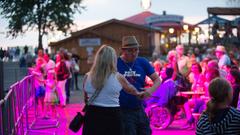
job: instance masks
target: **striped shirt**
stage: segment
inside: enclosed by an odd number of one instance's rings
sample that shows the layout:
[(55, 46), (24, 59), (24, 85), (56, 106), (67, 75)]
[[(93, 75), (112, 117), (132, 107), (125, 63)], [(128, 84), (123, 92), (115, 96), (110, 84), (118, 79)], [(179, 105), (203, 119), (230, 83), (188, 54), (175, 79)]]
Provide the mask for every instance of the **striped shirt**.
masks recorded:
[(208, 119), (208, 115), (205, 113), (202, 114), (197, 124), (196, 135), (240, 135), (240, 111), (235, 109), (231, 107), (227, 112), (225, 116), (221, 118), (221, 120), (217, 122), (210, 123)]

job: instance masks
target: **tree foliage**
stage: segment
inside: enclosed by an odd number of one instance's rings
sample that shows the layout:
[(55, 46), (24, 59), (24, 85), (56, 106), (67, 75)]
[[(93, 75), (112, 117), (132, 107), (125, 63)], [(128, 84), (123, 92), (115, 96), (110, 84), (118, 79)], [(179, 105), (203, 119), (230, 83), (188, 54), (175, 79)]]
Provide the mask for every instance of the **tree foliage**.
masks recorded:
[(8, 26), (9, 30), (8, 32), (8, 36), (16, 37), (20, 34), (24, 34), (26, 31), (36, 29), (38, 30), (38, 42), (39, 48), (42, 48), (42, 37), (52, 31), (61, 31), (65, 33), (67, 33), (69, 29), (73, 23), (74, 16), (73, 15), (77, 12), (81, 13), (81, 11), (86, 8), (83, 6), (81, 6), (82, 0), (0, 0), (0, 7), (1, 15), (7, 19), (8, 21)]

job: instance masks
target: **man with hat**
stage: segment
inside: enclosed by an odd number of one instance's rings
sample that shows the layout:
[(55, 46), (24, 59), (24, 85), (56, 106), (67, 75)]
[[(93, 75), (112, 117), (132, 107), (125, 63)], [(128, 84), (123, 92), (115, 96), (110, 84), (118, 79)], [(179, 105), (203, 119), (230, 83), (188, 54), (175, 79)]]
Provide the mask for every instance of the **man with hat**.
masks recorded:
[[(138, 57), (139, 49), (140, 46), (135, 36), (125, 36), (122, 40), (121, 55), (118, 59), (117, 64), (118, 72), (124, 75), (127, 80), (136, 88), (140, 91), (146, 90), (145, 91), (144, 97), (148, 97), (157, 89), (160, 84), (160, 79), (156, 72), (155, 73), (154, 69), (146, 59), (142, 57)], [(120, 105), (123, 115), (123, 117), (124, 135), (151, 135), (151, 130), (149, 121), (144, 110), (143, 103), (143, 101), (135, 96), (131, 95), (127, 93), (122, 90), (120, 94)], [(149, 88), (143, 89), (145, 84), (145, 78), (146, 76), (150, 77), (153, 82), (153, 86)]]
[(231, 63), (231, 61), (229, 57), (226, 53), (226, 50), (224, 46), (220, 45), (218, 45), (215, 50), (215, 54), (219, 61), (218, 62), (218, 66), (221, 70), (222, 69), (224, 65), (230, 65)]

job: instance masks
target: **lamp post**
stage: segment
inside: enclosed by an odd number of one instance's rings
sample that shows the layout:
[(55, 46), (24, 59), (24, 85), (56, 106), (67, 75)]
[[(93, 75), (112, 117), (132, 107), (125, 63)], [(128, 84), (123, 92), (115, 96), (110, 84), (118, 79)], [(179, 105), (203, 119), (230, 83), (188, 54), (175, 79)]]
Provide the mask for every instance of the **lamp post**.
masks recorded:
[(183, 30), (187, 33), (188, 37), (188, 43), (190, 46), (191, 42), (191, 31), (189, 30), (189, 26), (186, 24), (183, 25)]
[(189, 26), (186, 24), (183, 25), (183, 30), (186, 31), (188, 31)]
[(172, 34), (174, 33), (174, 28), (169, 28), (169, 33)]
[(198, 36), (200, 29), (199, 27), (195, 27), (194, 30), (196, 34), (196, 43), (198, 46), (199, 41), (198, 43)]
[(149, 23), (150, 29), (150, 37), (149, 35), (150, 41), (149, 39), (150, 43), (150, 52), (152, 55), (155, 49), (154, 40), (154, 35), (153, 30), (152, 26), (153, 28), (152, 23)]
[(168, 33), (168, 43), (170, 46), (171, 42), (171, 34), (173, 34), (175, 30), (173, 29), (175, 28), (169, 28), (168, 31), (169, 35)]

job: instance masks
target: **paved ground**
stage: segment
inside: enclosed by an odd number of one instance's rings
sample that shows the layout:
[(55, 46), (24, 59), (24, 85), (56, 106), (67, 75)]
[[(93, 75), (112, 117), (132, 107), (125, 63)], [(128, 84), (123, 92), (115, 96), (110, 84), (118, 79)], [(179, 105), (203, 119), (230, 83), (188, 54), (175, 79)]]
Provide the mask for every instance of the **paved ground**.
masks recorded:
[[(70, 104), (69, 104), (64, 108), (58, 108), (58, 113), (60, 114), (59, 123), (58, 127), (53, 128), (41, 129), (37, 130), (33, 130), (29, 131), (29, 134), (32, 135), (51, 135), (55, 134), (60, 135), (81, 135), (81, 129), (78, 133), (74, 133), (68, 129), (69, 124), (70, 122), (78, 111), (80, 111), (83, 105), (83, 97), (81, 91), (82, 90), (78, 91), (72, 91), (71, 96)], [(153, 135), (176, 135), (174, 134), (183, 135), (194, 135), (196, 131), (192, 130), (181, 130), (180, 127), (187, 121), (183, 119), (180, 120), (176, 120), (165, 130), (153, 130)], [(50, 120), (46, 120), (40, 119), (35, 123), (39, 124), (40, 127), (45, 125), (46, 124), (55, 123), (57, 122)], [(81, 86), (81, 81), (79, 81), (79, 86)], [(81, 77), (80, 80), (82, 79)]]

